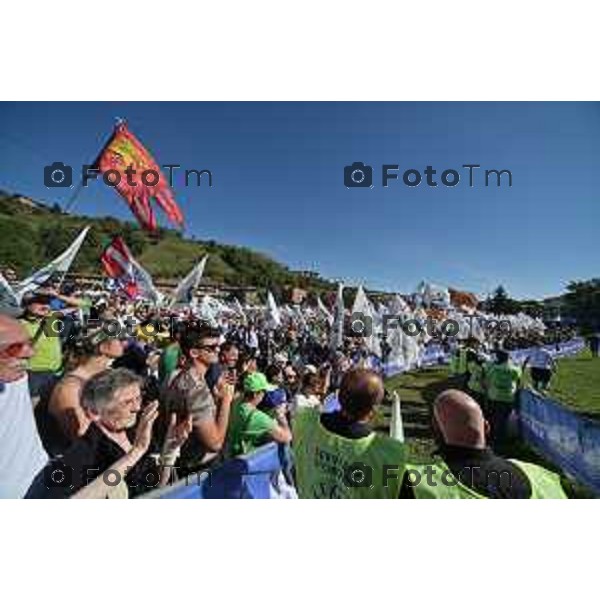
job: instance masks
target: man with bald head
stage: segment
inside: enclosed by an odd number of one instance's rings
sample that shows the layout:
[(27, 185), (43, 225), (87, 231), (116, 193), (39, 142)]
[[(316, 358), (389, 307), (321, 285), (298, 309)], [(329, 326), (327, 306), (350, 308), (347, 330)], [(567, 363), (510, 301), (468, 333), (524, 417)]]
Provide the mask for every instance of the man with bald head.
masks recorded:
[(433, 408), (433, 430), (439, 445), (438, 453), (441, 459), (433, 464), (408, 466), (401, 492), (401, 498), (460, 499), (493, 498), (498, 499), (519, 498), (523, 499), (542, 498), (566, 498), (558, 475), (536, 465), (514, 460), (508, 460), (498, 456), (486, 444), (490, 429), (478, 403), (471, 396), (461, 391), (452, 389), (443, 392), (436, 398)]
[(36, 428), (28, 385), (27, 361), (33, 354), (30, 337), (22, 326), (13, 318), (0, 314), (0, 498), (19, 498), (24, 495), (35, 475), (46, 464), (47, 458)]
[(384, 396), (383, 382), (378, 374), (369, 369), (357, 368), (346, 372), (341, 381), (338, 396), (340, 410), (327, 414), (320, 414), (319, 407), (299, 407), (293, 419), (293, 447), (298, 491), (301, 498), (397, 498), (403, 474), (405, 461), (405, 446), (398, 441), (374, 432), (370, 424)]

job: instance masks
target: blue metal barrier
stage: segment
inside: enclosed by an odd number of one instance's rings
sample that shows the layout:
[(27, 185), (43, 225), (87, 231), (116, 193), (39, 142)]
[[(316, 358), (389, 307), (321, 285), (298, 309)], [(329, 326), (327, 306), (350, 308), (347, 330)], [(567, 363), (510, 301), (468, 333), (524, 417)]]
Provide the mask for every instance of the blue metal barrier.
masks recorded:
[(600, 423), (576, 414), (553, 400), (539, 395), (530, 390), (520, 390), (520, 418), (522, 434), (526, 442), (539, 451), (541, 455), (596, 493), (600, 496)]
[(149, 499), (268, 499), (273, 497), (273, 491), (279, 477), (285, 470), (289, 459), (285, 446), (280, 446), (274, 443), (270, 443), (249, 454), (226, 461), (210, 471), (192, 474), (171, 486), (155, 490), (142, 498)]

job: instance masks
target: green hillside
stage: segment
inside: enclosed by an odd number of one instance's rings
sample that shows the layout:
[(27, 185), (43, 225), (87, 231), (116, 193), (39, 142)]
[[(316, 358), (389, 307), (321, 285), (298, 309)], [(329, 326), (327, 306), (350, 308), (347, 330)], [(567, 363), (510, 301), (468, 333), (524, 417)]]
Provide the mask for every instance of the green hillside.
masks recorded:
[(205, 274), (207, 279), (218, 284), (242, 286), (268, 287), (279, 295), (285, 287), (296, 286), (319, 292), (333, 289), (333, 284), (316, 275), (305, 275), (290, 271), (287, 267), (264, 255), (246, 248), (220, 244), (213, 241), (184, 239), (179, 231), (160, 228), (156, 234), (150, 234), (140, 229), (134, 222), (122, 221), (112, 218), (95, 218), (78, 215), (63, 214), (59, 206), (50, 207), (21, 196), (0, 191), (0, 266), (13, 268), (20, 279), (57, 256), (69, 245), (84, 226), (90, 225), (91, 229), (72, 267), (72, 271), (83, 274), (100, 274), (101, 269), (99, 259), (102, 250), (115, 234), (121, 235), (138, 261), (157, 279), (177, 279), (186, 274), (204, 253), (210, 253)]

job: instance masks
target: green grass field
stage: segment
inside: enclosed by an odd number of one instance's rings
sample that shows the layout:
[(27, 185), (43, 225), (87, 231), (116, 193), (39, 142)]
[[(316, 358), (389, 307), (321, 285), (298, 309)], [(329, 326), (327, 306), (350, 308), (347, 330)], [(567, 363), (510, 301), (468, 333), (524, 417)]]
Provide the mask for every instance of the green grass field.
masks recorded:
[(560, 401), (573, 410), (594, 417), (600, 417), (600, 358), (592, 358), (590, 352), (586, 351), (574, 357), (565, 358), (558, 361), (558, 369), (552, 381), (548, 395)]
[[(400, 394), (405, 435), (409, 450), (409, 459), (418, 461), (427, 460), (435, 447), (431, 429), (431, 404), (439, 392), (454, 386), (447, 367), (436, 367), (399, 375), (386, 380), (386, 387), (390, 392), (395, 390)], [(600, 358), (594, 360), (589, 353), (584, 352), (577, 356), (558, 360), (558, 371), (553, 380), (548, 395), (558, 400), (570, 408), (588, 416), (600, 418)], [(507, 447), (506, 455), (512, 458), (518, 458), (544, 464), (544, 460), (519, 441), (515, 441)], [(390, 405), (384, 404), (380, 409), (376, 422), (376, 428), (383, 432), (389, 431)], [(589, 498), (589, 494), (584, 490), (578, 490), (576, 495)], [(546, 464), (550, 469), (557, 470), (553, 465)], [(528, 377), (525, 377), (525, 385), (529, 384)]]

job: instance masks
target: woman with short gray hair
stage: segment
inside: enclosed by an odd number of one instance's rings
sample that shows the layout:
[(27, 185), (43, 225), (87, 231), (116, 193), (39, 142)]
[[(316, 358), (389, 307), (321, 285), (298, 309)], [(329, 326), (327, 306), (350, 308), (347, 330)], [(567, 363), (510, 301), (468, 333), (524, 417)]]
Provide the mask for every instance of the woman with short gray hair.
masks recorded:
[(171, 415), (169, 426), (157, 468), (156, 461), (148, 454), (154, 422), (158, 416), (158, 401), (152, 402), (142, 409), (141, 378), (126, 369), (118, 368), (104, 371), (93, 376), (83, 385), (81, 403), (91, 423), (84, 435), (75, 442), (59, 460), (52, 461), (36, 478), (28, 493), (30, 498), (121, 498), (143, 494), (151, 489), (168, 483), (180, 449), (191, 431), (191, 418), (183, 419), (178, 422), (175, 414)]

